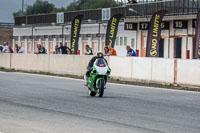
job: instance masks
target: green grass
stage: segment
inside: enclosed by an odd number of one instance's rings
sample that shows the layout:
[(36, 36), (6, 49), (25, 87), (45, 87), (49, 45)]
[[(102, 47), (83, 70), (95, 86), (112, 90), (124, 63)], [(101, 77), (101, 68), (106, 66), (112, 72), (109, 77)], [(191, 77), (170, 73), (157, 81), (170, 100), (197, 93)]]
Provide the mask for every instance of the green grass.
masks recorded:
[(53, 73), (41, 71), (40, 70), (39, 74), (47, 75), (51, 75)]
[(3, 70), (5, 69), (5, 67), (1, 67), (0, 65), (0, 69)]

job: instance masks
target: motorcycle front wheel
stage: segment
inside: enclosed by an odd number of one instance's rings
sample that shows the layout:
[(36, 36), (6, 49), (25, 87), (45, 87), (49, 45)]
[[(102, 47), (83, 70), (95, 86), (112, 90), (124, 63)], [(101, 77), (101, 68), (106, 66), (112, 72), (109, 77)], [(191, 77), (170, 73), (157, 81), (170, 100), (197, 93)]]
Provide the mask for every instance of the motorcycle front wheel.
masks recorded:
[(99, 83), (99, 97), (103, 97), (104, 91), (104, 80), (100, 80)]

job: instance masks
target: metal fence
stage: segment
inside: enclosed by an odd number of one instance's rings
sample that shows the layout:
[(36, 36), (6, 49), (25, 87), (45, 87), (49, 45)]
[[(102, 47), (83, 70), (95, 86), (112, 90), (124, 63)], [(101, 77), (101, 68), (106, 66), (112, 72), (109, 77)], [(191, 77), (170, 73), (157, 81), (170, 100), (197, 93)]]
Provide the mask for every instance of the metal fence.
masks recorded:
[[(111, 9), (111, 15), (117, 14), (118, 13), (123, 14), (123, 18), (128, 17), (134, 16), (139, 17), (145, 17), (151, 15), (153, 15), (156, 11), (161, 10), (165, 10), (167, 11), (167, 15), (173, 15), (171, 16), (179, 15), (183, 15), (196, 14), (200, 8), (200, 0), (138, 0), (138, 3), (134, 4), (132, 4), (120, 7), (116, 7)], [(15, 26), (25, 24), (29, 25), (34, 24), (47, 24), (56, 23), (56, 14), (49, 14), (45, 15), (39, 15), (27, 16), (15, 17)], [(83, 20), (89, 20), (87, 19), (96, 20), (101, 20), (101, 9), (97, 9), (93, 10), (89, 10), (79, 11), (68, 12), (64, 14), (64, 21), (65, 23), (70, 22), (73, 20), (76, 15), (83, 14), (84, 16)]]
[(0, 28), (13, 28), (14, 27), (14, 23), (0, 23)]

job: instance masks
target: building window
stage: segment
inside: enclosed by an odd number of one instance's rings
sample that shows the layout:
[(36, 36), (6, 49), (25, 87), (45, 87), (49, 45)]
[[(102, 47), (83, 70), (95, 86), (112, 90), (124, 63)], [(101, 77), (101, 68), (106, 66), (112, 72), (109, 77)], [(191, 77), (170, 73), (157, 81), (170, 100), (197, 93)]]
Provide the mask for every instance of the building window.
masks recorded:
[(92, 34), (92, 40), (98, 40), (98, 38), (96, 34)]
[(117, 37), (116, 40), (115, 44), (116, 42), (116, 46), (120, 45), (119, 44), (119, 37)]
[(83, 36), (82, 34), (82, 40), (88, 40), (88, 35), (84, 34)]
[(127, 37), (124, 37), (124, 44), (126, 47), (127, 43)]
[(64, 36), (66, 41), (69, 41), (70, 39), (70, 35), (66, 35)]
[(120, 46), (124, 45), (123, 44), (123, 37), (120, 37)]
[(105, 34), (101, 34), (101, 40), (104, 41), (105, 41), (105, 37), (106, 35)]

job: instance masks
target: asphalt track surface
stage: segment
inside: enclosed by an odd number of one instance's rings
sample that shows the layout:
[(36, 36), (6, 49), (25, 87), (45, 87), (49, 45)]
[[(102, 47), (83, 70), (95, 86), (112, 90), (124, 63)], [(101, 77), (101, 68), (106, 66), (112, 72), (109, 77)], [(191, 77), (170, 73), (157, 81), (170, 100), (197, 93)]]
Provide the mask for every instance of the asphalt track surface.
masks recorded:
[(83, 81), (72, 79), (47, 76), (8, 72), (0, 72), (0, 133), (200, 133), (200, 93), (194, 92), (189, 92), (146, 87), (112, 84), (108, 84), (105, 94), (103, 98), (88, 96), (87, 88), (83, 86)]

